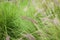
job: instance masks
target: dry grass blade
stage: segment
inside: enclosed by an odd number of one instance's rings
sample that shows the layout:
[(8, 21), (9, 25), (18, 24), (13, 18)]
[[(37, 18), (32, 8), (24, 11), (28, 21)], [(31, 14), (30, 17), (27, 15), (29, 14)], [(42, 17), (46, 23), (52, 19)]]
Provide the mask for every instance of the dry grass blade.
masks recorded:
[(25, 16), (20, 17), (25, 20), (31, 21), (33, 23), (37, 23), (35, 24), (39, 23), (35, 20), (26, 16)]
[(33, 35), (29, 34), (22, 34), (22, 35), (30, 40), (35, 40), (35, 37)]
[(6, 40), (10, 40), (10, 36), (8, 36), (7, 35)]

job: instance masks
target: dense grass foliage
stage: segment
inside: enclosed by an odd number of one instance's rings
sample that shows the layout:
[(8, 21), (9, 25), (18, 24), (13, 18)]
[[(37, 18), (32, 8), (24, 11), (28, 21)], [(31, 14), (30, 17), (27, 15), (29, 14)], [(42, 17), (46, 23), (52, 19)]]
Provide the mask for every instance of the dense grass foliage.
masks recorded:
[(59, 1), (53, 0), (44, 0), (46, 1), (42, 0), (12, 0), (14, 1), (10, 0), (12, 1), (0, 1), (0, 40), (60, 40), (60, 13), (59, 15), (60, 11), (60, 2), (59, 4), (60, 1), (58, 0)]

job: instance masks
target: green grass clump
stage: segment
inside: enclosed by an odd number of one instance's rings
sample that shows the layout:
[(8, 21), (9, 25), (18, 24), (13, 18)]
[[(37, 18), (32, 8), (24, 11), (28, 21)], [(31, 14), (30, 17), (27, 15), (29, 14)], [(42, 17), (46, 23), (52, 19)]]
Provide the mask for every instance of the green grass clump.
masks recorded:
[(20, 26), (19, 28), (20, 24), (19, 26), (20, 22), (19, 23), (20, 19), (19, 21), (18, 16), (17, 12), (18, 14), (18, 10), (17, 6), (16, 6), (12, 4), (11, 6), (11, 4), (7, 2), (8, 3), (0, 3), (0, 40), (5, 40), (7, 36), (9, 36), (15, 38), (19, 38), (20, 36), (19, 37), (20, 33)]
[(53, 1), (49, 0), (44, 1), (40, 0), (29, 0), (31, 1), (26, 0), (22, 1), (24, 0), (19, 0), (15, 1), (17, 0), (14, 1), (0, 2), (0, 40), (8, 40), (6, 39), (13, 40), (60, 40), (60, 13), (59, 15), (60, 11), (60, 4), (59, 6), (60, 2), (59, 4), (60, 1), (59, 0), (57, 1), (51, 0)]

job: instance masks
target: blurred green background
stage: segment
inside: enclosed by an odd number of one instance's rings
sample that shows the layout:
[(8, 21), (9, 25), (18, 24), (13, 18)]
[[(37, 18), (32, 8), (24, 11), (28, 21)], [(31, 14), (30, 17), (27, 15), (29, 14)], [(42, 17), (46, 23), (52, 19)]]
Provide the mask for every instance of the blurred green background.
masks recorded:
[(0, 0), (0, 40), (60, 40), (60, 0)]

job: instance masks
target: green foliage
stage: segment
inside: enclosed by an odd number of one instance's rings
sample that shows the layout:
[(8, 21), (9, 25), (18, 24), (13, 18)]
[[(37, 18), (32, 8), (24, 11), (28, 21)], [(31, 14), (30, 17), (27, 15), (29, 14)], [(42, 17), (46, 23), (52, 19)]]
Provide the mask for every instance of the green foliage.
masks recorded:
[[(0, 40), (5, 40), (6, 37), (7, 37), (8, 34), (10, 37), (13, 37), (13, 38), (19, 38), (20, 36), (19, 35), (20, 35), (20, 27), (19, 27), (20, 26), (19, 24), (21, 23), (19, 22), (20, 20), (18, 19), (18, 14), (17, 14), (18, 13), (18, 9), (16, 5), (13, 5), (13, 4), (12, 5), (11, 4), (7, 2), (7, 3), (2, 3), (0, 4), (0, 34), (1, 36), (0, 36)], [(18, 20), (19, 20), (19, 21)], [(5, 36), (5, 37), (4, 37)]]
[(12, 2), (7, 1), (9, 2), (1, 2), (0, 5), (0, 40), (6, 40), (7, 37), (10, 36), (10, 40), (60, 40), (60, 13), (59, 15), (60, 11), (60, 6), (56, 4), (54, 0), (52, 1), (48, 0), (50, 1), (46, 0), (44, 3), (42, 0), (32, 0), (34, 1), (30, 0), (31, 1), (26, 0), (22, 1), (24, 0), (18, 0), (18, 1), (14, 3), (15, 2), (10, 1)]

